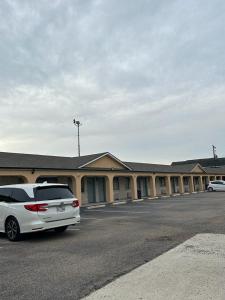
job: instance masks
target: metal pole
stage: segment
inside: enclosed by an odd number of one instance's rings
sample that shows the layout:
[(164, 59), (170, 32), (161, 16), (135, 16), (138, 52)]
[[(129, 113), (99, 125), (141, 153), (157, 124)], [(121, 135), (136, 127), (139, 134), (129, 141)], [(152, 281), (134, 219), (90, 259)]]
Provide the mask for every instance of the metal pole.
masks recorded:
[(216, 152), (216, 148), (213, 144), (212, 146), (213, 150), (213, 156), (215, 160), (217, 157)]
[(80, 123), (79, 121), (77, 127), (78, 125), (78, 155), (80, 158)]
[(76, 121), (74, 118), (73, 122), (74, 124), (78, 129), (78, 155), (80, 158), (80, 126), (83, 125), (79, 122), (81, 121)]

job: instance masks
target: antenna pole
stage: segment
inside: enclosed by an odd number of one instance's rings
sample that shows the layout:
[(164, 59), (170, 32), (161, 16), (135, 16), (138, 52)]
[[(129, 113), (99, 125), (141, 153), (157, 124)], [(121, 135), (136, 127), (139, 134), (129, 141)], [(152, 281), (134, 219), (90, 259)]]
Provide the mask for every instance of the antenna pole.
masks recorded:
[(78, 125), (77, 124), (78, 130), (78, 155), (80, 158), (80, 121)]
[(217, 157), (216, 152), (216, 148), (213, 144), (212, 146), (213, 150), (213, 156), (215, 160)]
[(77, 122), (74, 118), (73, 121), (74, 125), (78, 128), (78, 155), (80, 158), (80, 127), (82, 124), (81, 125), (80, 121), (77, 120)]

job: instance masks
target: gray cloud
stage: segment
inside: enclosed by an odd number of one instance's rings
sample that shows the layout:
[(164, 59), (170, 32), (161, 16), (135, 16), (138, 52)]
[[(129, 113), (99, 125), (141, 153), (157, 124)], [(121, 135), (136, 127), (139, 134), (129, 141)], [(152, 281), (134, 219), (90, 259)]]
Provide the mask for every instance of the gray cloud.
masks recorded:
[(225, 103), (225, 43), (223, 37), (225, 33), (224, 19), (225, 3), (221, 0), (195, 0), (185, 1), (180, 0), (122, 1), (81, 1), (63, 0), (65, 1), (3, 0), (0, 4), (0, 127), (0, 151), (12, 151), (64, 155), (76, 155), (75, 129), (72, 123), (74, 115), (82, 121), (82, 154), (106, 151), (110, 151), (121, 159), (157, 162), (169, 162), (173, 160), (209, 156), (211, 143), (215, 143), (220, 151), (219, 155), (225, 155), (223, 134), (225, 127), (224, 123)]

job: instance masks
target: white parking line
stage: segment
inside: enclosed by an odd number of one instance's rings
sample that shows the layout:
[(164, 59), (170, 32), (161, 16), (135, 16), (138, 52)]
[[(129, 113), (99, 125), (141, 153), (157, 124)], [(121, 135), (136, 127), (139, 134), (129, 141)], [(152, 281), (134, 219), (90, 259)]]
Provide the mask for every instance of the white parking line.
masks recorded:
[(99, 204), (101, 205), (87, 206), (86, 209), (90, 210), (104, 207), (107, 205), (104, 204)]
[(136, 203), (137, 202), (141, 202), (145, 200), (143, 199), (136, 199), (132, 201)]
[(113, 205), (120, 205), (127, 204), (127, 201), (118, 201), (120, 202), (115, 202), (111, 204)]
[(99, 218), (91, 217), (83, 217), (80, 219), (85, 220), (101, 220)]
[[(151, 211), (147, 212), (148, 211), (141, 212), (139, 211), (137, 212), (125, 210), (109, 210), (111, 211), (107, 210), (98, 210), (98, 212), (107, 213), (122, 213), (137, 214), (149, 214), (150, 212)], [(90, 211), (88, 212), (92, 212), (94, 211)]]

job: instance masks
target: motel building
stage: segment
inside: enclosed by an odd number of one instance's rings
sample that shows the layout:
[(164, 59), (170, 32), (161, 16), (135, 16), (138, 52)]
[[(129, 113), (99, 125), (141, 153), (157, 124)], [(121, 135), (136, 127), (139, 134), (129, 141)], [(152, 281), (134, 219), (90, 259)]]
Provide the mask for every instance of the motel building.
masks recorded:
[[(4, 185), (22, 183), (39, 183), (43, 182), (68, 184), (76, 196), (80, 201), (81, 206), (93, 205), (101, 203), (107, 203), (112, 204), (119, 201), (132, 201), (138, 199), (160, 197), (188, 193), (205, 191), (210, 180), (225, 180), (225, 160), (223, 165), (217, 165), (213, 159), (207, 159), (211, 163), (206, 164), (206, 159), (180, 162), (175, 162), (170, 165), (153, 164), (147, 163), (126, 162), (120, 160), (108, 152), (77, 157), (65, 157), (12, 153), (0, 152), (0, 185)], [(202, 164), (198, 163), (202, 160)]]

